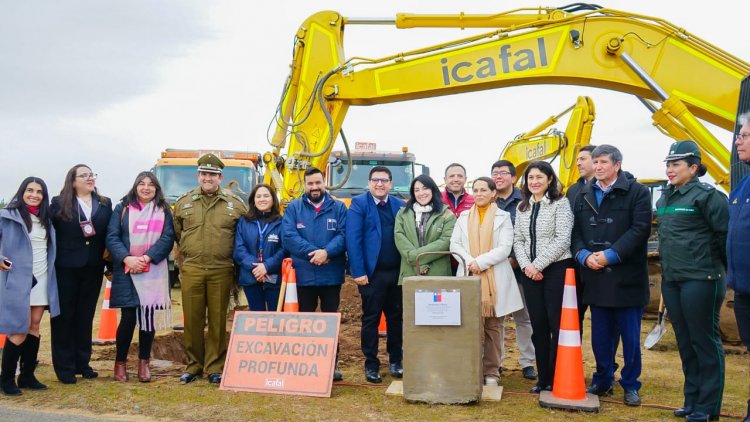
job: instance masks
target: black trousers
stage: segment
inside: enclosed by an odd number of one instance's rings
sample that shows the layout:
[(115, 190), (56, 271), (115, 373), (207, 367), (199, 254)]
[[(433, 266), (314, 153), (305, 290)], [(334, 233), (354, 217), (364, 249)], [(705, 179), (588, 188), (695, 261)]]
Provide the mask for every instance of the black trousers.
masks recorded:
[(340, 300), (340, 295), (341, 285), (334, 286), (297, 286), (298, 299), (300, 312), (316, 312), (319, 302), (321, 312), (338, 312)]
[[(340, 301), (340, 297), (341, 285), (333, 286), (297, 286), (297, 293), (300, 312), (316, 312), (320, 302), (320, 312), (338, 312)], [(339, 353), (339, 346), (337, 343), (337, 360)]]
[(51, 343), (53, 367), (58, 377), (69, 377), (82, 372), (88, 368), (92, 352), (92, 333), (94, 316), (103, 278), (103, 265), (78, 268), (65, 268), (56, 266), (60, 310), (61, 314), (51, 320)]
[(377, 371), (380, 367), (380, 361), (378, 357), (378, 346), (379, 342), (378, 327), (382, 313), (385, 314), (387, 329), (387, 350), (390, 363), (400, 363), (403, 358), (403, 304), (402, 287), (398, 284), (399, 268), (384, 270), (376, 270), (368, 280), (369, 284), (362, 286), (358, 286), (362, 302), (361, 348), (365, 358), (365, 368)]
[[(136, 325), (136, 323), (142, 323), (139, 321), (139, 307), (126, 307), (121, 309), (121, 316), (116, 335), (116, 361), (126, 361), (128, 353)], [(155, 337), (155, 331), (146, 331), (141, 329), (139, 332), (139, 359), (150, 359), (152, 345)]]
[(735, 291), (735, 295), (734, 310), (740, 337), (745, 346), (746, 346), (750, 352), (750, 294), (743, 294)]
[(534, 281), (523, 275), (521, 279), (533, 332), (531, 338), (534, 346), (538, 375), (538, 385), (543, 387), (552, 386), (554, 377), (560, 325), (565, 276), (565, 269), (573, 267), (573, 262), (570, 258), (560, 261), (554, 262), (542, 271), (543, 277), (542, 281)]

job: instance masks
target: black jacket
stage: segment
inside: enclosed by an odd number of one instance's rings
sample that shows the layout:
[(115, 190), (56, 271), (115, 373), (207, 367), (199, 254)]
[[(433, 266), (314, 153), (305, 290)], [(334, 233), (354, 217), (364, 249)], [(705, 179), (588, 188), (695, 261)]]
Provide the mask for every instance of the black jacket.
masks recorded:
[(60, 196), (52, 197), (50, 208), (52, 219), (56, 232), (57, 253), (56, 266), (64, 268), (81, 268), (87, 266), (104, 266), (103, 255), (108, 224), (112, 213), (111, 202), (109, 198), (92, 193), (92, 221), (96, 234), (88, 238), (84, 237), (79, 220), (80, 207), (76, 204), (73, 208), (71, 221), (65, 221), (58, 216), (61, 209)]
[(611, 189), (603, 198), (599, 207), (591, 183), (584, 185), (577, 195), (573, 211), (575, 219), (572, 237), (571, 249), (575, 258), (583, 248), (595, 253), (612, 247), (620, 259), (620, 263), (608, 266), (604, 270), (594, 271), (586, 267), (580, 269), (584, 287), (583, 301), (587, 304), (606, 307), (628, 307), (645, 306), (649, 301), (649, 292), (647, 258), (647, 241), (650, 233), (652, 213), (650, 194), (648, 188), (640, 184), (630, 175), (621, 171)]
[[(107, 230), (106, 243), (113, 259), (113, 275), (110, 296), (110, 307), (135, 307), (141, 304), (130, 274), (124, 271), (124, 259), (130, 255), (129, 209), (124, 207), (121, 201), (112, 213)], [(149, 256), (154, 264), (158, 264), (169, 256), (174, 244), (174, 236), (173, 219), (171, 211), (168, 206), (165, 210), (165, 219), (161, 237), (143, 254)], [(164, 283), (168, 283), (165, 278)]]
[(566, 196), (570, 203), (571, 209), (575, 209), (575, 200), (580, 190), (588, 184), (582, 176), (576, 182), (568, 188), (566, 192)]

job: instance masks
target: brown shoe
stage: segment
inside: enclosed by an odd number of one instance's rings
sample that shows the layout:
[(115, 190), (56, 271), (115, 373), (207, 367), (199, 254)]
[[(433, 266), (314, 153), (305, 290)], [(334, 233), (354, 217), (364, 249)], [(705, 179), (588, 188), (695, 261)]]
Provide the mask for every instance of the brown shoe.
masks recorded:
[(114, 372), (114, 380), (121, 382), (128, 382), (128, 377), (126, 365), (126, 361), (115, 361)]
[(138, 372), (138, 377), (140, 382), (151, 382), (151, 375), (149, 367), (149, 359), (139, 359)]

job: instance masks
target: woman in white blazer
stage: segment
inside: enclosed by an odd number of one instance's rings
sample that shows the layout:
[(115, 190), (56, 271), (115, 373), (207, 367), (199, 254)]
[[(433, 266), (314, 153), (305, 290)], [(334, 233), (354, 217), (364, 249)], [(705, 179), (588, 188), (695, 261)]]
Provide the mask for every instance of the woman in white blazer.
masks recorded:
[[(450, 251), (463, 257), (468, 273), (480, 277), (482, 285), (483, 347), (483, 372), (485, 385), (498, 385), (500, 376), (500, 342), (502, 334), (502, 319), (508, 314), (523, 308), (523, 303), (512, 269), (508, 260), (513, 244), (513, 227), (509, 213), (499, 209), (494, 201), (496, 190), (494, 181), (487, 177), (480, 177), (473, 182), (474, 205), (459, 216), (452, 235)], [(458, 274), (465, 274), (464, 263), (459, 261)]]
[(544, 161), (533, 161), (526, 169), (523, 176), (522, 192), (523, 198), (516, 213), (514, 251), (520, 267), (523, 271), (520, 282), (523, 289), (532, 326), (532, 340), (535, 350), (538, 375), (537, 385), (532, 388), (531, 393), (538, 393), (546, 389), (551, 389), (554, 378), (566, 269), (573, 267), (570, 250), (573, 215), (567, 198), (562, 194), (559, 181), (551, 165)]

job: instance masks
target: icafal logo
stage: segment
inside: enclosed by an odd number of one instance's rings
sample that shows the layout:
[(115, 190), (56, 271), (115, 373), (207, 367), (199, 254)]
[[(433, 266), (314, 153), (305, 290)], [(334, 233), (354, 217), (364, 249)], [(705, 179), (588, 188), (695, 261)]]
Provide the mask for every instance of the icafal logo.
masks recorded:
[(270, 387), (283, 388), (284, 386), (284, 379), (280, 378), (266, 378), (264, 383), (266, 387)]
[(511, 44), (506, 44), (500, 47), (497, 57), (489, 56), (480, 58), (473, 63), (466, 61), (455, 63), (450, 63), (448, 58), (440, 59), (444, 86), (449, 86), (455, 83), (469, 82), (475, 78), (480, 79), (491, 78), (497, 76), (498, 72), (506, 74), (548, 66), (547, 51), (544, 38), (539, 36), (536, 40), (536, 49), (531, 48), (523, 49), (513, 52)]

